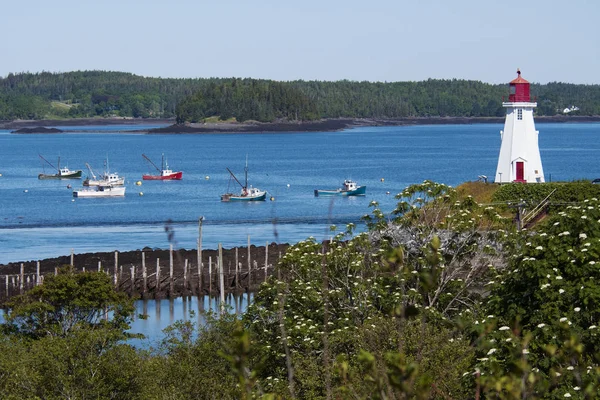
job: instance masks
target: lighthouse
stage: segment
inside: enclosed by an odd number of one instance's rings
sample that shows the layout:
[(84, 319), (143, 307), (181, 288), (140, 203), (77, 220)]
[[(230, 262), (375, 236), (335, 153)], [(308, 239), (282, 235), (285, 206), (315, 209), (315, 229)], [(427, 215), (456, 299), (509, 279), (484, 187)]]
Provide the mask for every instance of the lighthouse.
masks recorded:
[(509, 83), (510, 87), (509, 101), (501, 103), (506, 110), (504, 129), (500, 133), (502, 139), (495, 178), (496, 183), (518, 182), (523, 183), (539, 183), (544, 182), (544, 177), (538, 143), (538, 137), (539, 133), (535, 128), (533, 116), (533, 110), (538, 104), (530, 101), (530, 83), (521, 77), (521, 72), (517, 70), (518, 77)]

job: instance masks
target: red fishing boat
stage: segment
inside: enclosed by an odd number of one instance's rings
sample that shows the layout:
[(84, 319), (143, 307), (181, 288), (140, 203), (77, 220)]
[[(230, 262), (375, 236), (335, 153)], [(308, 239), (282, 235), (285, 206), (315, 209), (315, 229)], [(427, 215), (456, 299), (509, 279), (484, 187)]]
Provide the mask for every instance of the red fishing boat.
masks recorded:
[(161, 168), (159, 168), (144, 154), (141, 155), (158, 171), (158, 175), (143, 175), (142, 178), (144, 180), (182, 180), (182, 171), (175, 172), (169, 169), (167, 162), (165, 160), (163, 153), (162, 158)]

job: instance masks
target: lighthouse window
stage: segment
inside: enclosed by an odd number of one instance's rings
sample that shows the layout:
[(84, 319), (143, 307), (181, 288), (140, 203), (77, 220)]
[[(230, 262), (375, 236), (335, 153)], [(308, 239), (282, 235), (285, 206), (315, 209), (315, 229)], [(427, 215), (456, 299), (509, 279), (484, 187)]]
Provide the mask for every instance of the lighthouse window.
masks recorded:
[(522, 110), (523, 109), (517, 109), (517, 118), (518, 120), (522, 120), (523, 119)]

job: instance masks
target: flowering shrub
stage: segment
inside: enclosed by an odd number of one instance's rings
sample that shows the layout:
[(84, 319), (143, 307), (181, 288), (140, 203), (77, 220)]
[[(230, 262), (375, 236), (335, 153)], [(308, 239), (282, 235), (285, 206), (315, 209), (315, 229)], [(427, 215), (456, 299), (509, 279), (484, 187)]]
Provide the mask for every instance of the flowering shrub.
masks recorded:
[(486, 305), (487, 313), (498, 315), (498, 319), (479, 329), (481, 343), (487, 343), (481, 349), (481, 354), (491, 346), (486, 357), (481, 357), (478, 367), (481, 373), (495, 378), (484, 378), (496, 385), (491, 390), (507, 389), (507, 375), (516, 370), (515, 380), (526, 382), (526, 387), (516, 385), (526, 392), (535, 393), (549, 392), (554, 397), (581, 397), (597, 394), (600, 345), (597, 327), (600, 323), (600, 202), (594, 198), (575, 205), (569, 206), (547, 221), (544, 227), (535, 232), (525, 234), (520, 243), (520, 252), (513, 255), (509, 268), (498, 276)]

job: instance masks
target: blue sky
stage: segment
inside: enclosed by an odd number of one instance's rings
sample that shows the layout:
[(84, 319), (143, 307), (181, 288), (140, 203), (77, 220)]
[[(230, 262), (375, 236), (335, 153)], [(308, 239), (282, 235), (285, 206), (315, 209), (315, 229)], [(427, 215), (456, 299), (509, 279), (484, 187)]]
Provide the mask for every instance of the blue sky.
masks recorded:
[(429, 79), (465, 79), (504, 84), (514, 78), (516, 69), (520, 67), (524, 78), (536, 83), (559, 82), (600, 84), (600, 2), (596, 0), (546, 1), (448, 0), (373, 0), (367, 1), (339, 0), (162, 0), (7, 0), (0, 8), (0, 76), (20, 72), (95, 70), (123, 71), (145, 76), (178, 78), (217, 77), (246, 77), (282, 80), (320, 80), (417, 81)]

